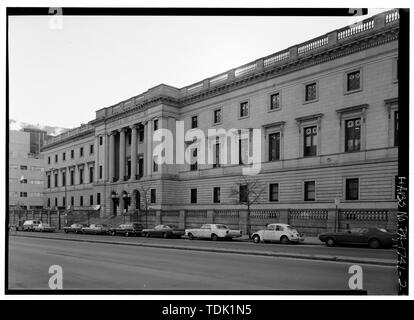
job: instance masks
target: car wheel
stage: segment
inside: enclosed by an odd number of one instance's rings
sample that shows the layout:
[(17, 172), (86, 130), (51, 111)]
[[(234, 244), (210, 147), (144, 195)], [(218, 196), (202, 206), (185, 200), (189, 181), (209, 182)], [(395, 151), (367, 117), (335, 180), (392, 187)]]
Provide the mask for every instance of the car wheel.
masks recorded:
[(167, 239), (168, 238), (168, 234), (166, 233), (164, 233), (163, 236), (163, 238)]
[(253, 238), (253, 242), (256, 243), (260, 243), (260, 237), (258, 235), (254, 235)]
[(335, 246), (335, 242), (333, 238), (327, 238), (325, 242), (328, 247), (333, 247)]
[(192, 233), (190, 233), (189, 232), (188, 237), (190, 240), (194, 240), (194, 237)]
[(68, 230), (63, 231), (66, 233), (68, 233)]
[(211, 237), (211, 238), (213, 241), (217, 241), (218, 239), (217, 235), (216, 234), (212, 234)]
[(370, 248), (375, 249), (379, 248), (380, 246), (380, 241), (377, 239), (373, 239), (369, 240), (369, 244), (368, 242)]
[(290, 242), (288, 238), (286, 236), (282, 236), (280, 240), (282, 244), (288, 244)]
[(129, 232), (126, 232), (125, 235), (125, 237), (129, 237)]
[(148, 238), (150, 238), (150, 235), (151, 234), (147, 233), (144, 235)]

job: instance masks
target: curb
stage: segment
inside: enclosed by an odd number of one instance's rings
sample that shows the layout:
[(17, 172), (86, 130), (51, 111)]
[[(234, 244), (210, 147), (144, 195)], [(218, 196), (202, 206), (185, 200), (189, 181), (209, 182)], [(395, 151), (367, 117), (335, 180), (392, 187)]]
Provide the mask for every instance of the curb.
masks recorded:
[(201, 247), (159, 244), (139, 243), (117, 241), (86, 239), (72, 238), (74, 239), (62, 238), (53, 238), (41, 235), (36, 235), (36, 236), (17, 234), (14, 235), (10, 234), (11, 236), (31, 238), (51, 239), (65, 241), (72, 241), (104, 244), (121, 245), (158, 248), (195, 251), (203, 252), (226, 253), (260, 256), (290, 258), (309, 260), (356, 263), (385, 266), (397, 266), (397, 263), (390, 260), (370, 259), (363, 259), (356, 257), (336, 256), (305, 254), (295, 253), (297, 254), (289, 253), (262, 251), (240, 250), (225, 248)]

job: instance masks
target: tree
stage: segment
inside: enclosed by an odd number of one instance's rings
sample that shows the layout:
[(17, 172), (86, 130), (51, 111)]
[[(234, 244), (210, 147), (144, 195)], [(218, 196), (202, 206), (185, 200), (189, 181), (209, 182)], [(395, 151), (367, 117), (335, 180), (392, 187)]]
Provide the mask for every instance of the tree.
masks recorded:
[(142, 195), (144, 207), (145, 213), (145, 227), (148, 228), (148, 211), (150, 200), (150, 194), (151, 186), (144, 187), (146, 186), (142, 185), (141, 184), (140, 188)]
[(264, 188), (259, 187), (257, 179), (254, 179), (248, 176), (242, 176), (237, 186), (232, 189), (231, 196), (237, 197), (236, 202), (247, 207), (247, 233), (250, 239), (251, 233), (251, 224), (250, 222), (251, 206), (255, 204), (259, 203), (261, 197), (264, 191)]

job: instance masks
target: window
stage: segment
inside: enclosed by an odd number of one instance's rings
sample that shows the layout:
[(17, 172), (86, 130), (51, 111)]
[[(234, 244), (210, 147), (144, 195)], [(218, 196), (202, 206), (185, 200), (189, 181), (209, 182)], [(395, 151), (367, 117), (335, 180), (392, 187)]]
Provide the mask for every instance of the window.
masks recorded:
[(71, 196), (71, 206), (74, 206), (74, 196)]
[(157, 119), (156, 120), (155, 119), (153, 123), (154, 127), (154, 131), (158, 130), (158, 119)]
[(272, 133), (268, 135), (269, 139), (269, 161), (281, 160), (280, 159), (280, 132), (276, 132), (278, 133)]
[(80, 206), (83, 206), (83, 196), (80, 196)]
[(153, 170), (154, 172), (158, 172), (158, 165), (157, 160), (159, 159), (155, 158), (154, 157), (153, 164)]
[(132, 134), (129, 134), (127, 135), (128, 145), (131, 145), (132, 141)]
[(197, 189), (191, 189), (191, 203), (197, 203)]
[(103, 138), (101, 135), (99, 138), (99, 145), (103, 145)]
[(58, 187), (58, 175), (56, 172), (54, 175), (54, 186), (57, 187)]
[(101, 164), (99, 167), (99, 179), (102, 179), (103, 173), (103, 168)]
[(394, 113), (394, 146), (398, 146), (399, 140), (398, 142), (399, 132), (399, 113), (400, 112), (396, 111)]
[(278, 197), (279, 195), (279, 185), (276, 183), (272, 184), (270, 184), (269, 189), (269, 201), (272, 202), (276, 202), (280, 199)]
[(361, 118), (357, 118), (353, 119), (347, 120), (345, 122), (345, 152), (349, 152), (358, 151), (361, 149)]
[(220, 203), (221, 199), (220, 201), (220, 187), (214, 187), (213, 192), (213, 202), (216, 203)]
[(305, 100), (306, 102), (316, 100), (317, 98), (317, 84), (318, 83), (315, 82), (305, 85)]
[(55, 163), (59, 162), (58, 161), (58, 155), (56, 153), (55, 158)]
[(83, 179), (84, 169), (79, 169), (79, 184), (83, 184)]
[(315, 201), (315, 181), (306, 181), (304, 185), (304, 200), (307, 201)]
[(51, 175), (47, 175), (47, 188), (51, 188)]
[(101, 199), (101, 194), (99, 193), (97, 193), (97, 205), (100, 205)]
[(151, 189), (150, 192), (150, 202), (152, 203), (156, 203), (156, 189)]
[(65, 208), (66, 204), (66, 199), (64, 196), (62, 199), (62, 204)]
[(80, 157), (83, 157), (83, 147), (81, 147), (80, 150)]
[(58, 198), (55, 198), (55, 207), (59, 206), (58, 205)]
[(94, 146), (92, 143), (90, 146), (90, 154), (91, 156), (94, 152)]
[(191, 128), (193, 128), (193, 129), (198, 127), (198, 118), (197, 116), (193, 116), (191, 119)]
[(348, 93), (350, 91), (352, 91), (359, 90), (361, 87), (361, 74), (360, 70), (348, 73), (347, 74), (346, 79), (347, 83), (346, 84)]
[(27, 184), (27, 179), (22, 179), (21, 178), (20, 183), (25, 184)]
[(270, 110), (275, 110), (280, 109), (280, 93), (278, 92), (279, 93), (274, 93), (270, 95)]
[(216, 168), (221, 166), (220, 161), (220, 151), (221, 153), (220, 147), (221, 149), (220, 145), (219, 141), (220, 141), (219, 137), (216, 137), (216, 141), (214, 149), (214, 157), (213, 168)]
[(94, 205), (93, 204), (93, 195), (90, 195), (90, 206)]
[(25, 165), (21, 165), (20, 168), (20, 170), (28, 170), (28, 167)]
[(249, 198), (248, 193), (248, 186), (246, 185), (240, 185), (239, 190), (239, 201), (240, 203), (247, 202)]
[(49, 155), (48, 157), (48, 164), (52, 163), (51, 162), (51, 159)]
[(47, 200), (47, 207), (50, 207), (51, 203), (51, 199), (49, 197)]
[(141, 129), (139, 131), (139, 141), (142, 142), (143, 142), (144, 138), (144, 131), (145, 130)]
[(245, 164), (244, 165), (248, 164), (249, 148), (249, 139), (240, 137), (239, 142), (239, 164), (241, 165)]
[(66, 184), (66, 172), (62, 172), (62, 186), (65, 186)]
[(27, 192), (20, 192), (20, 197), (27, 197)]
[(143, 176), (144, 168), (144, 158), (141, 156), (140, 155), (138, 162), (138, 171), (139, 177), (142, 177)]
[(218, 124), (222, 122), (222, 110), (220, 109), (216, 109), (218, 110), (214, 110), (214, 120), (213, 118), (214, 124)]
[(192, 162), (190, 166), (190, 170), (192, 171), (196, 171), (198, 169), (197, 154), (197, 149), (194, 149), (193, 152)]
[(346, 200), (358, 200), (359, 198), (359, 179), (357, 178), (353, 178), (351, 179), (346, 179)]
[(74, 185), (74, 170), (71, 170), (70, 173), (70, 185)]
[(310, 156), (316, 156), (317, 154), (317, 126), (312, 126), (310, 127), (305, 127), (304, 130), (304, 155), (305, 157)]
[(75, 158), (74, 157), (74, 150), (71, 150), (71, 159)]
[(127, 161), (127, 175), (129, 179), (131, 176), (131, 165), (132, 163), (130, 157)]
[(62, 154), (62, 160), (65, 161), (66, 159), (66, 154), (64, 151)]
[(94, 177), (94, 167), (90, 166), (92, 167), (89, 167), (89, 183), (93, 183)]
[(245, 117), (249, 116), (249, 104), (246, 100), (245, 102), (240, 103), (240, 111), (239, 116), (241, 117)]

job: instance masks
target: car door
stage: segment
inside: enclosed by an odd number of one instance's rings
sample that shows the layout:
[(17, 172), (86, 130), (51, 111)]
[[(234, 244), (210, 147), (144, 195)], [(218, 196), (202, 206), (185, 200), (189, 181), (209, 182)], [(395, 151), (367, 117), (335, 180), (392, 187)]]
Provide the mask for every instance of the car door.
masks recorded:
[(268, 225), (266, 229), (263, 234), (263, 240), (266, 241), (275, 241), (276, 239), (276, 225)]
[(210, 238), (211, 236), (212, 230), (212, 226), (208, 224), (204, 225), (202, 225), (198, 232), (199, 233), (198, 237), (203, 238)]

